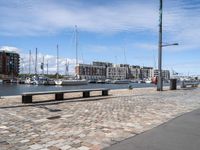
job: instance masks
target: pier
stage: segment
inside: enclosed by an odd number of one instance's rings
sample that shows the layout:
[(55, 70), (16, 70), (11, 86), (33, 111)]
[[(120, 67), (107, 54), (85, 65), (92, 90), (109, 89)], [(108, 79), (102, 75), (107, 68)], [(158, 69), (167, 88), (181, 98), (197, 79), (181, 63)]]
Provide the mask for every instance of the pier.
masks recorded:
[[(113, 97), (92, 97), (83, 99), (79, 93), (73, 93), (70, 95), (66, 95), (65, 100), (41, 103), (21, 104), (21, 96), (17, 96), (3, 97), (0, 102), (0, 112), (1, 116), (0, 125), (0, 146), (3, 150), (12, 149), (42, 149), (81, 150), (98, 150), (109, 147), (118, 142), (137, 135), (154, 128), (170, 120), (200, 107), (200, 88), (196, 88), (187, 90), (183, 89), (179, 89), (174, 91), (164, 88), (165, 91), (161, 93), (157, 92), (154, 88), (141, 88), (130, 90), (126, 89), (120, 90), (112, 90), (109, 92)], [(40, 95), (35, 97), (35, 100), (41, 101), (54, 98), (54, 95)], [(72, 100), (71, 97), (80, 97)], [(93, 94), (98, 94), (98, 92)]]

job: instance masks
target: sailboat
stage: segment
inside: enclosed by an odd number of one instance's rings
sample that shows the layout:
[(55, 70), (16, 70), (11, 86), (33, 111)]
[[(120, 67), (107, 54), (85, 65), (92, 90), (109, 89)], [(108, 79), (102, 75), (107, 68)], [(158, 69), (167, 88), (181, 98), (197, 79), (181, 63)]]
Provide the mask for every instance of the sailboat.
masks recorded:
[[(88, 84), (87, 80), (62, 80), (61, 86), (62, 85), (84, 85)], [(77, 30), (77, 26), (75, 26), (75, 38), (76, 42), (75, 40), (76, 46), (76, 66), (78, 66), (78, 41)], [(77, 76), (78, 75), (74, 76), (77, 77)]]
[(61, 85), (62, 84), (62, 80), (59, 79), (59, 52), (58, 43), (57, 46), (57, 75), (56, 73), (57, 77), (56, 76), (57, 80), (56, 78), (55, 83), (57, 85)]

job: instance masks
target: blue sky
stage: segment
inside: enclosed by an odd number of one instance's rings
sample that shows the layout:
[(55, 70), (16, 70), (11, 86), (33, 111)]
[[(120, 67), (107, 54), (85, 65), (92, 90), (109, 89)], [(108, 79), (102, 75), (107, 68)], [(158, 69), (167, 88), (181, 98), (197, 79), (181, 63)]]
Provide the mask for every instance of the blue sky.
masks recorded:
[[(84, 0), (23, 0), (0, 0), (0, 8), (1, 12), (0, 17), (1, 21), (0, 28), (0, 48), (19, 51), (23, 59), (25, 71), (28, 67), (28, 53), (30, 49), (33, 54), (37, 46), (39, 53), (39, 64), (43, 55), (45, 56), (45, 60), (49, 59), (50, 70), (52, 73), (56, 71), (56, 45), (59, 44), (60, 60), (60, 64), (61, 72), (64, 72), (64, 66), (66, 59), (70, 62), (70, 71), (73, 72), (75, 53), (74, 26), (78, 25), (78, 35), (79, 39), (78, 50), (78, 57), (80, 62), (89, 63), (93, 61), (107, 61), (115, 63), (128, 63), (134, 65), (157, 67), (158, 35), (158, 16), (159, 0), (111, 0), (107, 1), (99, 0), (94, 0), (90, 1)], [(170, 43), (178, 42), (180, 46), (167, 47), (163, 48), (163, 69), (172, 69), (180, 73), (187, 74), (200, 74), (200, 46), (199, 42), (200, 36), (200, 0), (164, 0), (163, 21), (163, 43)]]

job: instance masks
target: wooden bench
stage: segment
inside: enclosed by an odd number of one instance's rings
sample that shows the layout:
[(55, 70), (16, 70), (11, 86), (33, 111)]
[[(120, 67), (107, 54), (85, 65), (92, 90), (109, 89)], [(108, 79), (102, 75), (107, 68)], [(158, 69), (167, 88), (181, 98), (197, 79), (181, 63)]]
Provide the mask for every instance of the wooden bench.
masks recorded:
[(55, 94), (55, 100), (63, 100), (64, 98), (64, 93), (76, 93), (81, 92), (83, 93), (83, 97), (86, 98), (86, 97), (90, 97), (90, 92), (96, 91), (100, 91), (102, 92), (102, 96), (108, 96), (108, 93), (109, 89), (104, 88), (101, 88), (97, 89), (87, 89), (71, 90), (56, 91), (52, 91), (36, 92), (29, 92), (20, 94), (22, 95), (22, 103), (32, 103), (32, 97), (35, 95), (53, 94)]
[(181, 88), (186, 88), (188, 86), (194, 87), (198, 87), (199, 83), (200, 82), (194, 81), (182, 81), (181, 84)]

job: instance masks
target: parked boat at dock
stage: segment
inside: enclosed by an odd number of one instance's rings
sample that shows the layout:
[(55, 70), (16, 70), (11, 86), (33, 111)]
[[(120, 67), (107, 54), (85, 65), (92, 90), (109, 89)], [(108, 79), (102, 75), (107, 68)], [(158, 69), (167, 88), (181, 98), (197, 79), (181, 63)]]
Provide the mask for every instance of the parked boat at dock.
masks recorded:
[(62, 80), (62, 84), (60, 85), (87, 85), (88, 83), (88, 81), (86, 80)]
[(57, 86), (58, 85), (62, 85), (63, 80), (59, 79), (55, 80), (54, 81)]
[(129, 84), (131, 82), (128, 80), (113, 80), (112, 83), (115, 84)]
[(49, 79), (43, 84), (46, 85), (56, 85), (55, 81), (53, 79)]
[(95, 80), (88, 80), (88, 83), (97, 83), (97, 81)]
[(106, 78), (105, 83), (108, 84), (112, 83), (112, 80), (111, 79), (107, 79)]
[(102, 84), (106, 83), (105, 82), (105, 80), (97, 80), (97, 83)]
[(149, 84), (153, 82), (152, 81), (151, 79), (147, 79), (146, 78), (145, 83)]

